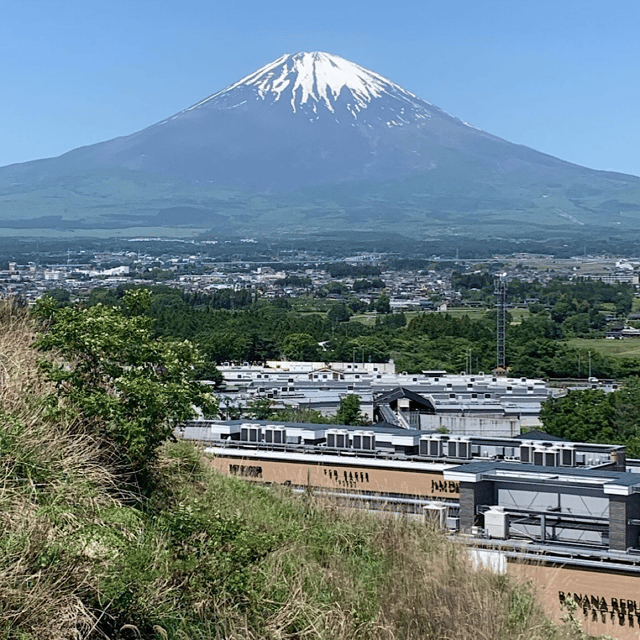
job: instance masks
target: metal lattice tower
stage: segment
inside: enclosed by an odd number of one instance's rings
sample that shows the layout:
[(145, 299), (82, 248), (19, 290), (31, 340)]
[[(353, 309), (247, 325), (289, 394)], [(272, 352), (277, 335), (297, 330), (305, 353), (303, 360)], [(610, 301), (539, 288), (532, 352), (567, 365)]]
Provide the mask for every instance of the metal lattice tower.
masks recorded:
[(497, 308), (496, 321), (496, 367), (506, 369), (505, 350), (505, 328), (506, 306), (506, 282), (504, 274), (496, 277), (495, 282), (496, 310)]

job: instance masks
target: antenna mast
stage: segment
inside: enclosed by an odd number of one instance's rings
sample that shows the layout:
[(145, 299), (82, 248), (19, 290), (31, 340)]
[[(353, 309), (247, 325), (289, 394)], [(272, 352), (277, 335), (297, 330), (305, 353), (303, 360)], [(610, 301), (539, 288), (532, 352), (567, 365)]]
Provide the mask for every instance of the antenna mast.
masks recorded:
[(497, 308), (496, 321), (496, 368), (506, 370), (505, 349), (505, 328), (506, 306), (506, 285), (505, 274), (501, 274), (496, 277), (495, 282), (496, 310)]

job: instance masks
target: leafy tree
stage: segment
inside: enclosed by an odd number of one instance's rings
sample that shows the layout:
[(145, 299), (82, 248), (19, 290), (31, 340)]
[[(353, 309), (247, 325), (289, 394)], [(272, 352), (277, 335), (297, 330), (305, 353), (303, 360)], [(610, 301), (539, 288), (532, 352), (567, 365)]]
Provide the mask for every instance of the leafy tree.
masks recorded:
[(217, 367), (210, 361), (206, 360), (194, 367), (194, 378), (198, 380), (214, 382), (214, 388), (217, 389), (221, 388), (224, 384), (224, 377)]
[(282, 309), (291, 310), (291, 304), (288, 298), (284, 297), (277, 297), (272, 300), (271, 303), (274, 307)]
[(317, 341), (313, 337), (307, 333), (294, 333), (287, 336), (284, 341), (283, 352), (288, 359), (300, 361), (312, 361), (316, 360), (319, 354), (319, 349)]
[(348, 285), (346, 283), (339, 281), (330, 282), (322, 286), (318, 291), (318, 295), (321, 297), (325, 297), (328, 295), (344, 295), (348, 294), (350, 290)]
[(375, 325), (378, 328), (386, 328), (392, 330), (397, 330), (398, 328), (406, 326), (407, 322), (404, 312), (396, 313), (381, 316), (376, 316), (376, 320)]
[[(68, 307), (57, 308), (52, 301), (43, 299), (35, 311), (46, 322), (46, 330), (37, 342), (40, 351), (52, 353), (54, 357), (43, 362), (43, 367), (51, 381), (55, 382), (59, 396), (69, 401), (76, 410), (84, 426), (114, 444), (121, 455), (136, 471), (143, 472), (149, 470), (160, 444), (170, 437), (179, 424), (194, 416), (194, 405), (211, 415), (215, 410), (215, 402), (205, 387), (194, 380), (195, 369), (202, 361), (193, 344), (152, 338), (150, 319), (142, 316), (124, 314), (120, 308), (98, 304), (90, 308)], [(124, 300), (128, 309), (148, 307), (148, 291), (139, 290), (126, 293)]]
[(219, 405), (219, 415), (222, 420), (237, 420), (243, 417), (243, 408), (239, 401), (235, 405), (232, 398), (226, 396), (221, 399)]
[(244, 360), (252, 364), (263, 364), (268, 360), (277, 359), (279, 354), (276, 345), (275, 340), (261, 337), (255, 331), (251, 336), (250, 342)]
[(275, 283), (285, 286), (308, 286), (312, 285), (312, 281), (310, 277), (306, 276), (300, 276), (292, 274), (287, 274), (286, 277), (279, 280)]
[(353, 425), (360, 425), (364, 424), (366, 420), (360, 412), (360, 396), (356, 394), (349, 394), (341, 399), (339, 408), (336, 414), (336, 424)]
[(390, 302), (390, 298), (388, 294), (382, 293), (378, 298), (375, 303), (374, 308), (377, 313), (386, 314), (391, 312)]
[(615, 392), (615, 399), (614, 412), (612, 423), (615, 437), (624, 440), (627, 447), (627, 454), (634, 458), (640, 456), (640, 378), (635, 376), (628, 379), (622, 388)]
[(71, 300), (71, 296), (70, 292), (64, 289), (60, 288), (56, 288), (48, 291), (43, 296), (56, 301), (59, 306), (66, 306), (70, 304)]
[(343, 303), (339, 303), (332, 306), (327, 315), (328, 320), (332, 323), (346, 322), (349, 321), (350, 315), (348, 307)]
[(606, 394), (600, 389), (590, 389), (586, 390), (571, 390), (564, 397), (550, 398), (542, 403), (540, 417), (546, 432), (572, 441), (583, 442), (602, 442), (611, 441), (612, 422), (614, 415), (613, 394)]
[(549, 399), (543, 403), (540, 416), (546, 431), (572, 441), (622, 444), (627, 447), (627, 455), (634, 457), (640, 456), (640, 377), (631, 377), (624, 386), (616, 391), (605, 394), (602, 390), (594, 389), (569, 391), (566, 396)]
[(247, 404), (247, 414), (251, 417), (257, 420), (268, 420), (272, 413), (271, 408), (272, 401), (269, 398), (263, 397), (261, 398), (256, 398)]
[(351, 310), (355, 313), (361, 313), (367, 310), (368, 304), (365, 302), (356, 298), (350, 298), (348, 301), (348, 305)]
[(369, 362), (386, 362), (389, 356), (389, 352), (384, 340), (376, 336), (362, 336), (351, 340), (342, 340), (336, 345), (332, 355), (332, 360), (337, 360), (345, 362), (349, 362), (353, 360), (358, 361), (362, 359)]
[(537, 303), (532, 303), (528, 305), (528, 309), (530, 313), (530, 314), (534, 315), (539, 314), (545, 314), (547, 311), (543, 304)]

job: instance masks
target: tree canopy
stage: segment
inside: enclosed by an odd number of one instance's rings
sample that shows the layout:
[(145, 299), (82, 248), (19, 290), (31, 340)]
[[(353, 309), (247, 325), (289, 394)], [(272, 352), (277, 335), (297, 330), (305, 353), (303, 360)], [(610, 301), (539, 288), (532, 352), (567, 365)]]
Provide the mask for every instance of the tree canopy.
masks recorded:
[(39, 350), (53, 354), (42, 365), (51, 381), (56, 384), (58, 396), (70, 402), (85, 427), (98, 433), (116, 446), (123, 458), (137, 470), (144, 470), (153, 462), (158, 446), (168, 438), (179, 424), (192, 417), (197, 406), (209, 414), (216, 412), (215, 401), (206, 388), (194, 379), (196, 368), (202, 363), (198, 351), (189, 341), (178, 341), (153, 337), (151, 319), (138, 314), (149, 307), (150, 295), (147, 290), (127, 291), (120, 307), (110, 307), (99, 304), (87, 308), (66, 306), (57, 308), (50, 300), (43, 300), (35, 311), (45, 322), (45, 330), (38, 342)]
[(565, 396), (550, 398), (542, 404), (540, 418), (547, 432), (571, 441), (622, 444), (627, 447), (627, 454), (631, 457), (640, 457), (640, 378), (634, 377), (628, 379), (623, 387), (608, 394), (599, 389), (571, 390)]
[[(388, 296), (372, 297), (370, 311), (379, 306), (375, 319), (349, 317), (352, 311), (363, 312), (369, 303), (353, 298), (345, 302), (314, 298), (257, 298), (255, 291), (218, 291), (213, 294), (180, 291), (163, 285), (149, 287), (151, 297), (147, 308), (139, 312), (152, 320), (151, 329), (154, 336), (177, 340), (190, 340), (203, 353), (204, 363), (197, 373), (204, 379), (220, 382), (215, 366), (227, 362), (261, 363), (281, 358), (326, 361), (386, 361), (392, 357), (399, 371), (414, 373), (427, 369), (441, 369), (450, 372), (465, 370), (489, 372), (495, 365), (496, 310), (481, 316), (456, 316), (445, 313), (389, 313)], [(533, 303), (535, 313), (524, 314), (513, 324), (508, 314), (506, 328), (507, 362), (511, 376), (585, 378), (590, 367), (591, 375), (600, 378), (621, 378), (640, 374), (640, 360), (636, 357), (609, 357), (571, 345), (569, 338), (583, 337), (596, 338), (604, 336), (606, 315), (613, 310), (614, 300), (624, 299), (626, 306), (629, 299), (628, 287), (601, 283), (553, 281), (547, 284), (509, 282), (520, 295), (535, 294), (545, 305)], [(129, 286), (121, 286), (111, 290), (93, 290), (86, 301), (87, 305), (121, 306)], [(340, 289), (344, 283), (332, 283)]]

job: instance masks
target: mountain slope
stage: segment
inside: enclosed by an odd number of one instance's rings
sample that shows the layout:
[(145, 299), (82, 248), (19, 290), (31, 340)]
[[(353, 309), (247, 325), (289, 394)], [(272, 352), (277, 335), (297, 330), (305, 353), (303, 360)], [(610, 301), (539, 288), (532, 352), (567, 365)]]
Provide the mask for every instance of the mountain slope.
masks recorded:
[(197, 227), (207, 227), (207, 212), (211, 212), (210, 222), (237, 229), (309, 224), (309, 210), (318, 224), (348, 225), (356, 210), (366, 207), (368, 225), (387, 225), (388, 212), (404, 202), (403, 217), (427, 231), (439, 218), (456, 219), (483, 211), (489, 224), (507, 214), (517, 227), (522, 222), (538, 224), (596, 225), (605, 228), (635, 220), (640, 212), (640, 178), (590, 170), (506, 141), (468, 125), (377, 74), (337, 56), (316, 52), (286, 55), (169, 118), (136, 133), (72, 151), (59, 157), (0, 169), (0, 224), (15, 225), (17, 218), (55, 219), (60, 224), (107, 227), (185, 224), (184, 218), (167, 219), (163, 212), (186, 206), (196, 208)]

